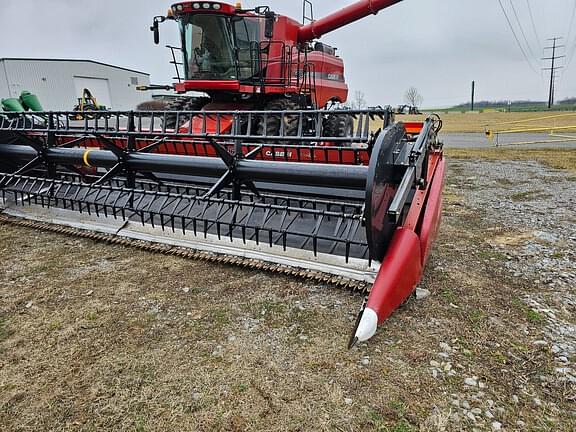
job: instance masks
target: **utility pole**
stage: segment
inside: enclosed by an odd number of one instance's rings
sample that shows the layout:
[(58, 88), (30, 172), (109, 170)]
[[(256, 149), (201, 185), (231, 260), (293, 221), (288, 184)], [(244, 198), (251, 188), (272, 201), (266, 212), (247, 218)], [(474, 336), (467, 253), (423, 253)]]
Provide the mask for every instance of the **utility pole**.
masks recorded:
[(549, 57), (542, 58), (542, 60), (551, 60), (551, 68), (545, 68), (542, 70), (550, 71), (549, 100), (548, 98), (548, 110), (554, 105), (555, 85), (555, 71), (563, 67), (564, 66), (556, 66), (556, 60), (566, 57), (565, 55), (560, 56), (556, 55), (557, 49), (566, 47), (563, 45), (557, 45), (557, 41), (563, 38), (560, 37), (549, 38), (548, 40), (553, 42), (552, 46), (543, 48), (546, 50), (552, 50), (552, 55)]
[(472, 81), (472, 86), (471, 103), (471, 111), (474, 111), (475, 93), (475, 81)]

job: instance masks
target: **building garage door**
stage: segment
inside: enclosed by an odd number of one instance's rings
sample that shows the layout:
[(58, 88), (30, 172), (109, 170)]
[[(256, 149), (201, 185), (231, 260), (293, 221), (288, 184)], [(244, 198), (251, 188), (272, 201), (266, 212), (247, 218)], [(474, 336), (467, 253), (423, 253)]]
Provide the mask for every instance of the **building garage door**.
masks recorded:
[(107, 79), (74, 76), (74, 84), (77, 97), (81, 97), (85, 88), (87, 88), (97, 100), (99, 105), (104, 105), (108, 108), (112, 107), (109, 84)]

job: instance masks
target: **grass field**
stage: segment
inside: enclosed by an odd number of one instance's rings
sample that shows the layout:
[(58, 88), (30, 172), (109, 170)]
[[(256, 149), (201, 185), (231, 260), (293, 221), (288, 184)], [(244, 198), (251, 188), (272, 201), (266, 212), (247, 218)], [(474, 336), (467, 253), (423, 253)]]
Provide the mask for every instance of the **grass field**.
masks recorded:
[(571, 171), (576, 172), (576, 150), (550, 149), (513, 149), (491, 148), (489, 149), (446, 149), (445, 153), (448, 158), (467, 159), (504, 160), (526, 161), (535, 160), (553, 168), (564, 169)]
[[(537, 126), (542, 127), (551, 127), (574, 126), (576, 131), (576, 112), (571, 113), (563, 112), (530, 112), (526, 113), (520, 112), (505, 113), (499, 112), (471, 113), (439, 112), (444, 124), (443, 131), (450, 133), (484, 133), (486, 124), (493, 128), (498, 124), (505, 122), (523, 122), (516, 125), (503, 125), (503, 128), (507, 129), (512, 126), (527, 127)], [(402, 121), (422, 120), (426, 118), (426, 115), (417, 116), (409, 115), (397, 116), (397, 120)]]

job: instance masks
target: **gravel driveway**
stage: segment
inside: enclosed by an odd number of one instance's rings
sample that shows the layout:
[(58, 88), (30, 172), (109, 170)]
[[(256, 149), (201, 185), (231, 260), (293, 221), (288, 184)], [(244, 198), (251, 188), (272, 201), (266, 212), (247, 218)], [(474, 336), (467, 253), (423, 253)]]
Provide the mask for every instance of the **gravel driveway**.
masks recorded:
[(472, 211), (480, 212), (493, 224), (507, 229), (506, 233), (492, 238), (488, 243), (498, 252), (506, 255), (505, 266), (515, 278), (522, 278), (535, 286), (536, 290), (525, 294), (522, 299), (546, 322), (545, 338), (534, 343), (550, 346), (555, 358), (559, 379), (576, 385), (576, 371), (574, 367), (576, 352), (576, 177), (566, 175), (565, 171), (547, 169), (537, 162), (484, 162), (472, 161), (455, 163), (452, 167), (467, 176), (462, 181), (462, 187), (469, 190), (464, 199)]

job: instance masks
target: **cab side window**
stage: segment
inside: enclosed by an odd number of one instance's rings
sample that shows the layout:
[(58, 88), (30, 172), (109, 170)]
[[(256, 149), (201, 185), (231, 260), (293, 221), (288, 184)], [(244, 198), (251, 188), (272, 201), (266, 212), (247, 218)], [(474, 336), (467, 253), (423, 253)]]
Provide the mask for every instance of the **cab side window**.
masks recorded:
[(254, 77), (259, 74), (260, 69), (258, 51), (259, 53), (260, 31), (260, 20), (256, 18), (244, 18), (233, 22), (238, 52), (238, 60), (241, 79), (248, 79)]

